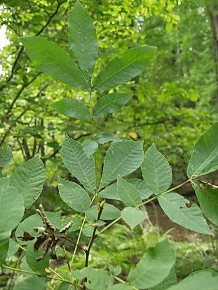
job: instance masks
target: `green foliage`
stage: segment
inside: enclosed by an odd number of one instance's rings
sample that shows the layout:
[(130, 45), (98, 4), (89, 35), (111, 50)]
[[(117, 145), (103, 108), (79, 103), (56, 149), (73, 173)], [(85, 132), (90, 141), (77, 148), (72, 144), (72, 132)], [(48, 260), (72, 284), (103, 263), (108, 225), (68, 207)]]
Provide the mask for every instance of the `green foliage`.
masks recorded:
[(154, 144), (145, 152), (145, 157), (143, 162), (142, 165), (142, 172), (144, 180), (149, 189), (155, 193), (158, 194), (162, 193), (167, 190), (170, 186), (172, 182), (172, 170), (168, 162), (163, 155), (159, 152)]
[(0, 150), (0, 167), (2, 168), (6, 166), (11, 162), (12, 158), (13, 157), (12, 152), (9, 146), (3, 146), (5, 147), (1, 147)]
[(33, 287), (33, 284), (36, 290), (46, 290), (46, 284), (47, 286), (46, 280), (45, 278), (37, 276), (31, 276), (18, 283), (16, 285), (14, 289), (15, 290), (28, 290)]
[[(131, 233), (149, 217), (144, 206), (157, 199), (165, 213), (172, 221), (196, 232), (212, 235), (215, 233), (211, 230), (197, 205), (187, 206), (187, 200), (173, 191), (189, 181), (196, 187), (196, 179), (217, 169), (217, 146), (218, 127), (217, 122), (198, 140), (189, 163), (187, 172), (189, 180), (170, 189), (172, 181), (172, 170), (166, 158), (159, 152), (154, 143), (144, 154), (143, 141), (136, 141), (120, 138), (112, 133), (95, 132), (95, 123), (105, 122), (104, 116), (116, 112), (123, 107), (132, 96), (131, 89), (126, 89), (126, 93), (118, 93), (116, 87), (134, 79), (136, 87), (140, 86), (136, 77), (143, 72), (154, 59), (157, 47), (131, 44), (131, 48), (109, 61), (104, 70), (97, 73), (94, 70), (98, 54), (98, 44), (94, 24), (80, 3), (76, 2), (70, 16), (69, 25), (69, 43), (72, 50), (69, 54), (55, 42), (51, 42), (39, 36), (40, 31), (33, 37), (23, 38), (24, 47), (36, 68), (54, 78), (84, 92), (84, 102), (67, 98), (53, 104), (57, 112), (87, 122), (83, 125), (93, 138), (82, 143), (77, 142), (73, 131), (66, 136), (60, 153), (63, 163), (73, 177), (74, 182), (63, 179), (59, 180), (59, 196), (69, 206), (69, 218), (64, 217), (60, 222), (60, 213), (47, 213), (41, 203), (36, 210), (38, 215), (31, 215), (21, 222), (25, 209), (29, 209), (41, 193), (45, 180), (45, 170), (43, 162), (38, 155), (34, 156), (37, 150), (36, 135), (41, 141), (38, 151), (42, 152), (44, 163), (46, 159), (44, 152), (44, 138), (36, 134), (37, 121), (30, 132), (34, 135), (32, 155), (25, 138), (21, 141), (28, 160), (16, 168), (10, 178), (0, 178), (0, 197), (1, 201), (0, 226), (1, 263), (5, 262), (11, 238), (15, 238), (25, 255), (18, 271), (39, 275), (41, 287), (45, 288), (45, 280), (40, 276), (45, 276), (52, 280), (52, 285), (57, 279), (61, 283), (59, 289), (66, 288), (66, 282), (74, 289), (99, 289), (103, 290), (114, 289), (178, 289), (187, 288), (200, 289), (204, 284), (204, 289), (217, 284), (217, 275), (206, 272), (196, 273), (176, 284), (175, 267), (176, 256), (174, 250), (166, 237), (143, 249), (142, 256), (127, 274), (123, 272), (122, 266), (115, 269), (110, 265), (100, 268), (92, 268), (91, 261), (93, 245), (110, 228), (122, 219), (131, 227)], [(200, 203), (206, 216), (213, 221), (217, 221), (217, 213), (209, 204), (205, 206), (206, 201), (202, 200), (197, 192)], [(50, 267), (51, 258), (57, 262), (60, 256), (69, 269), (60, 274)], [(7, 165), (11, 158), (10, 150), (3, 148), (0, 154), (3, 166)], [(84, 255), (84, 266), (75, 271), (74, 262), (80, 252)], [(31, 276), (16, 285), (18, 289), (38, 282)], [(138, 175), (142, 172), (143, 179), (127, 178), (137, 170)], [(8, 119), (14, 104), (13, 100), (9, 111), (3, 119)], [(136, 140), (139, 136), (133, 131), (129, 136)], [(135, 123), (140, 126), (138, 116), (134, 116)], [(99, 152), (102, 157), (99, 163), (96, 157)], [(213, 197), (207, 192), (208, 199), (213, 202)], [(112, 144), (99, 147), (112, 140)], [(89, 106), (85, 104), (89, 94)], [(44, 133), (43, 119), (41, 119), (42, 130)], [(2, 266), (16, 271), (17, 268)], [(25, 80), (21, 93), (27, 85)], [(141, 30), (139, 18), (137, 28)], [(17, 227), (15, 234), (11, 232)], [(58, 154), (59, 148), (53, 154)], [(71, 124), (70, 130), (75, 126)], [(53, 144), (54, 150), (57, 144)]]
[(29, 160), (23, 163), (22, 165), (18, 166), (11, 177), (11, 182), (13, 186), (17, 188), (20, 193), (22, 194), (24, 201), (25, 207), (28, 208), (32, 205), (34, 201), (38, 198), (42, 191), (44, 183), (45, 183), (45, 169), (42, 161), (37, 154), (36, 156)]
[(128, 280), (131, 284), (139, 289), (143, 289), (147, 288), (152, 287), (160, 283), (163, 279), (167, 277), (169, 273), (175, 262), (175, 253), (167, 240), (162, 241), (153, 248), (150, 248), (144, 255), (134, 269), (129, 272)]

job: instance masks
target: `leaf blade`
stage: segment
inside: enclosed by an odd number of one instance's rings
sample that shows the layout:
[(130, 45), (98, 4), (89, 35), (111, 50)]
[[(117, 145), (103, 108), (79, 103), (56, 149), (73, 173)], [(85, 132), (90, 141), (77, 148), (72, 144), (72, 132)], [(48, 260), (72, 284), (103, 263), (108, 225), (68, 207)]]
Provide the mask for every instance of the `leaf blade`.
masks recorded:
[(85, 75), (86, 79), (90, 83), (91, 76), (93, 72), (98, 54), (98, 44), (95, 27), (91, 19), (78, 0), (75, 4), (73, 9), (70, 15), (69, 22), (69, 30), (68, 37), (70, 46), (75, 56), (79, 63), (81, 69)]
[(26, 37), (22, 39), (25, 48), (28, 55), (32, 61), (35, 66), (41, 71), (51, 76), (55, 79), (65, 83), (76, 88), (81, 89), (88, 90), (88, 86), (86, 81), (82, 73), (72, 58), (60, 47), (55, 43), (38, 36), (32, 37)]
[(104, 90), (109, 89), (118, 85), (124, 83), (129, 80), (141, 73), (145, 68), (145, 66), (149, 64), (151, 60), (154, 56), (156, 49), (155, 47), (147, 46), (139, 46), (128, 50), (120, 56), (111, 61), (106, 67), (104, 71), (100, 72), (95, 81), (94, 85), (94, 89), (99, 90)]

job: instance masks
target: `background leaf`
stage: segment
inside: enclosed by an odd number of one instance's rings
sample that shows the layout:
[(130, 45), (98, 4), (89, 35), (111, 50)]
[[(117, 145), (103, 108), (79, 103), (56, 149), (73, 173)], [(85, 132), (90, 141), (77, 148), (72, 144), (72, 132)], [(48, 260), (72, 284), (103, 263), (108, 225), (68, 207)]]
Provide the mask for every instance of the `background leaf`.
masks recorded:
[(74, 6), (73, 10), (71, 12), (69, 20), (69, 32), (68, 36), (70, 45), (73, 51), (75, 57), (78, 61), (80, 67), (89, 83), (90, 83), (90, 79), (95, 66), (96, 61), (98, 54), (98, 43), (94, 24), (93, 24), (91, 19), (85, 10), (84, 10), (79, 1), (77, 1)]
[(143, 149), (143, 141), (132, 141), (126, 140), (120, 142), (112, 143), (108, 150), (107, 150), (104, 162), (103, 172), (100, 184), (101, 188), (105, 186), (113, 180), (117, 179), (118, 175), (122, 177), (127, 175), (131, 173), (137, 169), (141, 165), (143, 158), (144, 154)]
[(45, 170), (44, 165), (42, 161), (37, 154), (35, 157), (26, 161), (22, 164), (16, 168), (12, 176), (11, 177), (11, 184), (18, 189), (18, 190), (22, 195), (24, 200), (25, 208), (29, 208), (41, 194), (45, 180)]
[(61, 199), (68, 205), (73, 209), (78, 212), (84, 212), (90, 207), (91, 201), (91, 200), (87, 192), (78, 184), (66, 180), (60, 179), (59, 192)]
[(98, 147), (98, 143), (96, 141), (90, 140), (85, 140), (82, 145), (83, 149), (88, 157), (89, 157), (96, 151)]
[(101, 97), (100, 98), (95, 105), (93, 110), (95, 116), (99, 116), (117, 112), (121, 107), (127, 103), (132, 96), (131, 94), (121, 93), (112, 93)]
[(143, 45), (144, 46), (139, 46), (128, 50), (120, 56), (111, 61), (106, 67), (104, 71), (100, 72), (95, 81), (94, 88), (97, 90), (106, 90), (126, 82), (130, 80), (134, 77), (140, 74), (145, 68), (145, 67), (149, 65), (156, 52), (156, 47), (149, 46)]
[(41, 71), (51, 76), (56, 80), (58, 80), (74, 87), (80, 89), (88, 90), (88, 86), (83, 74), (78, 67), (73, 59), (60, 47), (55, 43), (38, 36), (32, 37), (26, 37), (22, 39), (25, 49), (31, 60), (34, 65)]
[(178, 194), (173, 192), (169, 192), (162, 195), (158, 197), (158, 200), (161, 207), (167, 216), (174, 222), (184, 227), (196, 232), (206, 234), (213, 234), (205, 220), (200, 209), (196, 204), (192, 204), (192, 205), (188, 207), (187, 204), (190, 204), (190, 201)]
[(172, 170), (167, 160), (157, 149), (155, 145), (156, 144), (152, 144), (150, 148), (145, 152), (145, 156), (141, 167), (142, 171), (142, 173), (145, 183), (150, 190), (157, 194), (161, 193), (167, 190), (170, 186), (172, 182)]
[(71, 117), (81, 120), (89, 120), (91, 119), (91, 115), (89, 110), (87, 106), (81, 101), (76, 100), (72, 99), (63, 99), (57, 102), (52, 105), (53, 107), (58, 113)]
[(188, 177), (203, 175), (207, 174), (214, 171), (218, 169), (218, 123), (216, 123), (210, 127), (199, 139), (196, 144), (190, 160), (188, 165), (187, 172)]
[(66, 167), (81, 183), (88, 191), (93, 192), (94, 192), (96, 185), (95, 169), (95, 165), (93, 157), (88, 157), (84, 151), (84, 150), (81, 144), (66, 136), (66, 137), (63, 143), (61, 151), (61, 156), (64, 163)]
[(130, 284), (140, 289), (150, 288), (158, 284), (166, 278), (170, 272), (175, 262), (175, 253), (169, 244), (168, 239), (160, 242), (153, 248), (149, 248), (134, 269), (131, 270), (128, 277)]

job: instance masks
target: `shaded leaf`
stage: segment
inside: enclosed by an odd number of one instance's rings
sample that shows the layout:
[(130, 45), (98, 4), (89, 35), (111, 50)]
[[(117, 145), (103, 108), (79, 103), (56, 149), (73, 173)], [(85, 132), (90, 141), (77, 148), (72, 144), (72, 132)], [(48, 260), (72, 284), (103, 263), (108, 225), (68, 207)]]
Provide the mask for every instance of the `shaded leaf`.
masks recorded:
[(66, 180), (60, 179), (59, 192), (61, 199), (69, 206), (76, 211), (80, 212), (84, 212), (90, 207), (91, 201), (91, 200), (87, 192), (78, 184)]
[[(104, 206), (100, 219), (103, 220), (114, 220), (120, 217), (120, 210), (113, 205), (106, 203), (105, 202)], [(98, 207), (97, 205), (93, 205), (86, 213), (87, 219), (89, 220), (96, 221), (98, 213)]]
[(158, 197), (158, 200), (161, 207), (167, 216), (174, 222), (184, 227), (196, 232), (206, 234), (213, 234), (205, 220), (200, 209), (196, 204), (192, 204), (191, 206), (186, 206), (190, 204), (190, 201), (178, 194), (173, 192), (169, 192), (162, 195)]
[(81, 101), (76, 100), (72, 99), (66, 99), (66, 98), (57, 102), (52, 105), (53, 107), (58, 113), (71, 117), (81, 120), (91, 120), (91, 115), (89, 110), (87, 106)]
[(16, 168), (12, 176), (11, 177), (11, 182), (13, 186), (17, 188), (20, 193), (22, 194), (24, 200), (25, 208), (29, 208), (41, 194), (45, 180), (45, 170), (44, 165), (42, 161), (37, 154), (35, 157), (26, 161), (22, 164)]
[(51, 76), (55, 79), (65, 83), (74, 87), (80, 89), (88, 90), (88, 86), (83, 74), (75, 62), (65, 51), (65, 50), (60, 47), (55, 43), (38, 36), (32, 37), (26, 37), (22, 39), (26, 51), (34, 65), (41, 71)]
[(83, 149), (88, 157), (89, 157), (96, 151), (98, 147), (98, 143), (96, 141), (90, 140), (85, 140), (82, 145)]
[(105, 143), (113, 141), (114, 142), (118, 142), (122, 140), (117, 136), (115, 134), (111, 133), (101, 132), (103, 133), (99, 133), (97, 136), (97, 140), (96, 141), (100, 144), (105, 144)]
[(121, 56), (116, 58), (109, 63), (106, 67), (104, 71), (100, 72), (95, 81), (94, 86), (95, 90), (104, 90), (109, 89), (118, 85), (126, 82), (130, 80), (134, 77), (140, 74), (145, 68), (145, 67), (149, 65), (154, 56), (156, 51), (156, 47), (148, 46), (145, 45), (141, 46), (135, 47), (124, 52)]
[(67, 135), (63, 143), (61, 151), (61, 156), (64, 163), (66, 167), (80, 182), (88, 191), (93, 192), (95, 191), (96, 183), (95, 169), (95, 165), (93, 157), (88, 157), (84, 151), (84, 150), (81, 144), (70, 138)]
[(42, 275), (46, 275), (45, 268), (47, 268), (49, 266), (49, 262), (50, 258), (48, 252), (42, 260), (38, 261), (37, 258), (42, 255), (43, 249), (43, 247), (40, 247), (38, 251), (34, 251), (34, 245), (35, 241), (31, 241), (29, 242), (28, 243), (26, 253), (25, 258), (26, 256), (26, 261), (28, 265), (34, 272)]
[(164, 156), (158, 151), (155, 145), (156, 144), (152, 144), (150, 148), (145, 152), (145, 156), (141, 167), (144, 181), (148, 188), (156, 194), (162, 193), (163, 192), (167, 190), (170, 186), (172, 182), (172, 170), (168, 162)]
[(204, 175), (214, 171), (218, 169), (218, 123), (216, 123), (210, 127), (199, 139), (196, 144), (190, 160), (188, 165), (187, 172), (188, 177)]
[(95, 116), (99, 116), (104, 115), (110, 113), (114, 113), (118, 111), (123, 105), (125, 105), (132, 96), (131, 94), (121, 93), (112, 93), (101, 97), (97, 102), (95, 105), (94, 110), (94, 114)]
[(218, 188), (213, 188), (213, 187), (209, 185), (205, 185), (205, 187), (203, 188), (198, 187), (200, 186), (194, 185), (194, 189), (199, 203), (202, 210), (205, 216), (213, 223), (218, 226)]

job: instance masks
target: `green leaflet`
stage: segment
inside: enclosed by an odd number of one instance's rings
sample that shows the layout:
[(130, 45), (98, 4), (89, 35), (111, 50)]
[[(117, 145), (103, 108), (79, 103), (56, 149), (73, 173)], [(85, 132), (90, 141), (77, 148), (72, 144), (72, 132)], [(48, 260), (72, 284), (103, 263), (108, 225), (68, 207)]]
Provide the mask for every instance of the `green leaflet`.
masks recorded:
[(34, 65), (41, 71), (49, 75), (55, 79), (63, 82), (74, 87), (79, 89), (88, 90), (88, 85), (85, 79), (83, 74), (80, 70), (75, 62), (65, 51), (65, 50), (60, 47), (55, 43), (38, 36), (32, 37), (26, 37), (22, 39), (25, 49), (31, 60)]
[(122, 218), (130, 227), (132, 229), (136, 226), (140, 224), (145, 220), (147, 216), (147, 212), (141, 210), (137, 208), (130, 207), (126, 207), (121, 213), (121, 216)]
[(7, 166), (11, 161), (13, 156), (12, 153), (11, 149), (10, 147), (6, 145), (7, 146), (2, 146), (0, 149), (0, 168), (3, 167)]
[(172, 286), (166, 290), (212, 290), (217, 290), (218, 288), (218, 275), (216, 272), (208, 271), (200, 271), (193, 273), (184, 279), (176, 285)]
[(94, 89), (99, 90), (106, 90), (126, 82), (130, 80), (134, 77), (140, 74), (145, 68), (145, 67), (149, 65), (154, 56), (156, 51), (156, 47), (148, 46), (145, 45), (136, 47), (130, 49), (125, 52), (119, 57), (118, 57), (113, 60), (106, 66), (104, 71), (100, 72), (95, 81), (94, 85)]
[(216, 123), (210, 127), (199, 139), (196, 144), (190, 160), (188, 165), (187, 172), (188, 177), (204, 175), (214, 171), (218, 169), (218, 123)]
[(128, 282), (139, 289), (146, 289), (155, 286), (161, 282), (167, 277), (171, 270), (175, 262), (175, 253), (169, 244), (168, 239), (160, 242), (153, 248), (149, 248), (134, 269), (131, 270), (128, 277)]
[(77, 1), (70, 15), (69, 22), (69, 31), (68, 35), (69, 43), (73, 51), (75, 57), (78, 61), (79, 65), (85, 76), (90, 86), (90, 81), (95, 65), (98, 54), (98, 44), (95, 27), (91, 19), (85, 10), (84, 10), (79, 1)]
[(194, 185), (194, 189), (199, 203), (202, 210), (205, 216), (213, 223), (218, 226), (218, 188), (213, 188), (212, 186), (208, 185), (203, 185), (203, 188), (200, 188), (200, 186)]
[(81, 120), (91, 120), (91, 115), (89, 110), (87, 106), (81, 101), (76, 100), (72, 99), (63, 99), (57, 102), (52, 105), (55, 110), (59, 113), (67, 116)]
[(107, 150), (104, 162), (103, 172), (100, 184), (101, 188), (105, 186), (113, 180), (117, 179), (118, 175), (122, 177), (127, 175), (131, 173), (137, 169), (141, 165), (143, 158), (144, 154), (143, 149), (143, 141), (133, 141), (125, 140), (120, 142), (112, 143), (108, 150)]
[(23, 280), (15, 285), (14, 290), (29, 290), (33, 288), (34, 285), (34, 290), (46, 290), (47, 283), (46, 278), (34, 275), (29, 277)]
[(161, 193), (167, 190), (170, 186), (172, 182), (172, 170), (167, 160), (157, 149), (155, 145), (156, 144), (152, 144), (150, 148), (145, 152), (145, 156), (141, 167), (143, 176), (145, 183), (150, 190), (157, 194)]
[(91, 201), (91, 200), (87, 192), (78, 184), (66, 180), (60, 179), (59, 192), (61, 199), (74, 210), (80, 212), (85, 212), (90, 207)]
[(140, 193), (136, 187), (132, 184), (120, 177), (118, 177), (117, 182), (117, 190), (120, 198), (123, 203), (127, 206), (131, 206), (135, 207), (139, 206), (142, 202), (141, 198)]
[(11, 177), (11, 184), (18, 189), (18, 190), (22, 195), (24, 200), (25, 208), (29, 208), (40, 195), (42, 191), (45, 180), (45, 170), (44, 165), (42, 161), (37, 154), (35, 157), (26, 161), (16, 168), (12, 176)]
[(191, 207), (187, 207), (187, 206), (190, 202), (179, 194), (172, 192), (167, 193), (163, 194), (157, 198), (161, 207), (167, 216), (174, 222), (184, 227), (196, 232), (206, 234), (213, 234), (213, 233), (210, 229), (203, 216), (200, 208), (195, 204), (194, 203)]
[(97, 149), (98, 147), (98, 143), (96, 141), (90, 140), (85, 140), (82, 145), (83, 149), (88, 157), (89, 157), (94, 154), (94, 153)]
[[(105, 202), (104, 206), (100, 219), (103, 220), (114, 220), (120, 217), (120, 210), (113, 205), (106, 203)], [(95, 221), (97, 217), (98, 213), (98, 209), (97, 205), (94, 205), (87, 210), (86, 215), (88, 220), (90, 220)]]
[(99, 116), (117, 112), (123, 105), (125, 105), (132, 96), (131, 94), (121, 93), (111, 93), (100, 98), (95, 105), (94, 109), (93, 111), (95, 116)]
[(70, 138), (67, 135), (63, 143), (61, 151), (61, 156), (64, 163), (66, 167), (81, 183), (87, 190), (93, 193), (95, 190), (96, 186), (95, 165), (93, 157), (88, 157), (85, 152), (81, 144)]

